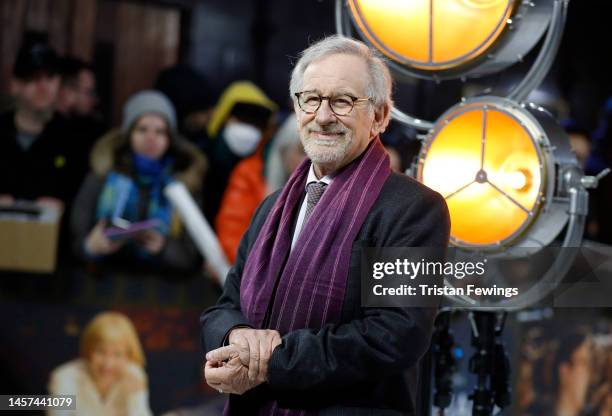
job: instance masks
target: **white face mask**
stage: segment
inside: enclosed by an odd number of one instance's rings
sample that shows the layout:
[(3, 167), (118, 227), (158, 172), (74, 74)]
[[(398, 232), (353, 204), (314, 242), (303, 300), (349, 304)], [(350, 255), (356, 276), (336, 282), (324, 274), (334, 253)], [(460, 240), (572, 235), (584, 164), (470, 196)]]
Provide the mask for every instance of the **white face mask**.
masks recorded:
[(254, 152), (258, 145), (261, 139), (261, 131), (257, 128), (249, 124), (240, 122), (229, 122), (225, 127), (223, 136), (224, 136), (227, 144), (231, 151), (238, 156), (244, 157)]

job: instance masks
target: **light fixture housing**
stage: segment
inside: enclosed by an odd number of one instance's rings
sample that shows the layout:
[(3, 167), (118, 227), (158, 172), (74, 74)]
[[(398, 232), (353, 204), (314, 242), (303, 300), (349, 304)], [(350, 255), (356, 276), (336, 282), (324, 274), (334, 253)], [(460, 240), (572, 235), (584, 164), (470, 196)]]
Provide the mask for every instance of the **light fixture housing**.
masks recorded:
[[(439, 192), (446, 198), (451, 215), (451, 243), (457, 246), (488, 251), (498, 251), (514, 245), (547, 245), (567, 222), (567, 216), (559, 215), (555, 203), (555, 152), (570, 152), (569, 142), (563, 132), (538, 120), (549, 116), (546, 112), (529, 106), (522, 106), (512, 101), (498, 97), (486, 97), (465, 101), (453, 107), (443, 114), (425, 140), (421, 148), (417, 170), (417, 179), (426, 185)], [(542, 227), (533, 227), (537, 218), (546, 224)]]
[(352, 21), (361, 38), (377, 49), (390, 60), (390, 65), (395, 72), (410, 76), (437, 80), (486, 75), (497, 72), (521, 60), (535, 45), (546, 31), (552, 15), (552, 1), (486, 0), (347, 0), (345, 5)]
[[(532, 104), (520, 104), (506, 98), (487, 96), (462, 101), (444, 113), (424, 140), (418, 159), (413, 166), (413, 172), (418, 180), (442, 194), (447, 201), (451, 218), (451, 243), (468, 256), (508, 259), (528, 258), (548, 246), (565, 230), (565, 235), (560, 243), (560, 247), (578, 247), (581, 241), (587, 209), (587, 193), (584, 186), (589, 177), (584, 177), (570, 146), (568, 136), (545, 109)], [(549, 293), (573, 262), (570, 250), (567, 256), (557, 259), (544, 276), (516, 299), (490, 301), (451, 297), (455, 304), (463, 307), (520, 308), (537, 302)]]

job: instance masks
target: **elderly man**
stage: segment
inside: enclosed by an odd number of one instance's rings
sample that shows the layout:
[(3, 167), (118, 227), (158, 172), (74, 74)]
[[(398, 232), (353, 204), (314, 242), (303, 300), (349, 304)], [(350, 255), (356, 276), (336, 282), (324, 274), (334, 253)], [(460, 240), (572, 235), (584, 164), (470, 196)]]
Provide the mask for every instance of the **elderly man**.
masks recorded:
[(334, 35), (317, 43), (304, 51), (292, 74), (290, 87), (302, 142), (308, 158), (295, 171), (284, 188), (268, 197), (257, 210), (239, 248), (236, 264), (229, 274), (219, 304), (204, 312), (201, 318), (204, 347), (206, 351), (205, 377), (209, 385), (224, 393), (230, 393), (226, 414), (294, 415), (310, 413), (341, 415), (380, 414), (415, 414), (418, 362), (429, 346), (435, 310), (426, 308), (366, 308), (361, 306), (360, 247), (439, 247), (442, 253), (449, 239), (449, 220), (447, 208), (441, 196), (404, 175), (391, 173), (388, 156), (378, 138), (388, 124), (391, 105), (391, 77), (385, 63), (363, 43)]

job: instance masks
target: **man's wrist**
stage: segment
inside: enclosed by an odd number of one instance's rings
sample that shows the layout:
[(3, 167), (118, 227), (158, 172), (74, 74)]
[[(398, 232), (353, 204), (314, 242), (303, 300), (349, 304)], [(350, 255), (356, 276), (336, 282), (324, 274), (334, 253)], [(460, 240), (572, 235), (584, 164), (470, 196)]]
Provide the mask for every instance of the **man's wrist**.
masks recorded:
[(229, 329), (224, 338), (221, 346), (226, 346), (230, 344), (231, 344), (231, 334), (237, 329), (247, 328), (248, 329), (252, 329), (252, 327), (247, 325), (237, 325)]

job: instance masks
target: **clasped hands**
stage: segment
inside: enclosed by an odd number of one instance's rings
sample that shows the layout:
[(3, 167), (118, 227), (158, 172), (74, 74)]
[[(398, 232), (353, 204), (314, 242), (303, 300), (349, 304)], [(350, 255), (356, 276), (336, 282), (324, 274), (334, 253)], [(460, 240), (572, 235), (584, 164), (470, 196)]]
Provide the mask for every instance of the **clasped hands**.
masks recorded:
[(240, 395), (266, 381), (268, 374), (268, 366), (272, 353), (276, 347), (282, 343), (280, 333), (275, 330), (243, 328), (236, 328), (231, 331), (229, 337), (229, 345), (210, 351), (206, 355), (206, 361), (204, 369), (204, 373), (207, 384), (222, 393), (230, 393)]

